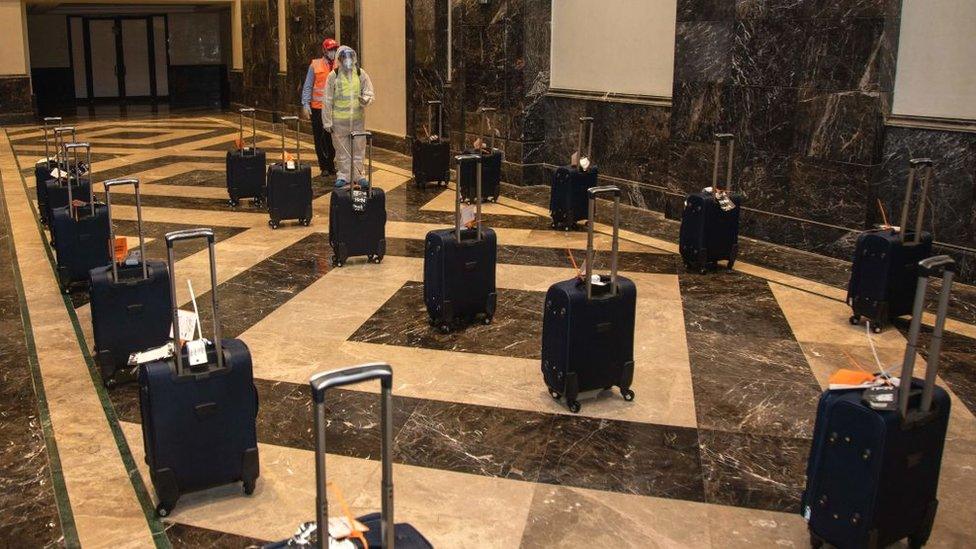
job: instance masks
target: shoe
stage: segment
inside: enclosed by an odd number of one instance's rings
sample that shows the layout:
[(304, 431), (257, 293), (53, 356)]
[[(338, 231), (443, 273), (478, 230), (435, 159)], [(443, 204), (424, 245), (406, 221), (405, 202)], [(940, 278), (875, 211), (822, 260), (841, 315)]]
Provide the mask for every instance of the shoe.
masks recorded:
[(345, 186), (349, 183), (346, 180), (342, 179), (337, 179), (335, 182), (335, 188), (340, 188)]
[(369, 182), (367, 178), (362, 178), (357, 182), (360, 187), (365, 189), (369, 187)]

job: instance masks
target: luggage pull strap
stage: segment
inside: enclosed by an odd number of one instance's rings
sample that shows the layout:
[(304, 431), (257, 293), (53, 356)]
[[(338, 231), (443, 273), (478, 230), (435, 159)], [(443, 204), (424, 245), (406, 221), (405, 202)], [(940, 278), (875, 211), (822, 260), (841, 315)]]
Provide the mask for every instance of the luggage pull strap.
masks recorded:
[(45, 117), (43, 120), (44, 146), (45, 152), (45, 162), (50, 162), (49, 128), (52, 123), (56, 125), (61, 123), (62, 119), (61, 117)]
[(442, 141), (443, 139), (442, 127), (443, 113), (442, 101), (438, 100), (427, 100), (428, 110), (428, 120), (430, 131), (427, 135), (430, 139), (433, 128), (433, 110), (436, 105), (437, 111), (437, 129), (436, 136), (438, 137), (438, 141)]
[(297, 116), (281, 116), (280, 120), (282, 124), (282, 136), (281, 145), (282, 157), (282, 165), (285, 165), (285, 145), (286, 133), (288, 122), (294, 120), (296, 124), (295, 129), (296, 155), (296, 166), (301, 163), (300, 127), (301, 119)]
[(935, 322), (931, 339), (926, 366), (926, 374), (919, 411), (924, 414), (930, 410), (935, 381), (938, 369), (944, 327), (946, 319), (952, 283), (954, 278), (955, 261), (945, 254), (928, 258), (919, 262), (919, 276), (916, 288), (914, 304), (908, 339), (901, 374), (901, 380), (899, 388), (899, 410), (903, 419), (908, 417), (908, 406), (919, 336), (926, 291), (930, 276), (942, 275), (942, 286), (938, 303)]
[(491, 138), (490, 145), (490, 149), (495, 150), (495, 132), (491, 130), (490, 115), (498, 110), (496, 108), (486, 107), (482, 107), (478, 109), (481, 114), (481, 135), (483, 139), (483, 143), (487, 145), (489, 134)]
[[(85, 149), (86, 155), (86, 163), (89, 167), (89, 205), (91, 210), (91, 214), (95, 215), (94, 182), (91, 171), (91, 147), (90, 143), (84, 142), (74, 142), (63, 145), (65, 164), (69, 167), (68, 171), (69, 175), (67, 181), (67, 190), (69, 211), (74, 212), (75, 208), (73, 202), (72, 187), (70, 177), (70, 166), (68, 158), (69, 150), (71, 153), (71, 158), (74, 162), (75, 166), (78, 166), (78, 156), (77, 149)], [(79, 183), (81, 182), (81, 175), (79, 172), (76, 176)]]
[(174, 244), (179, 241), (201, 238), (206, 238), (208, 242), (211, 282), (211, 290), (213, 317), (214, 346), (216, 351), (218, 368), (224, 368), (218, 305), (214, 231), (210, 228), (195, 228), (169, 232), (165, 236), (168, 264), (170, 276), (170, 290), (173, 304), (172, 313), (172, 327), (174, 351), (177, 375), (183, 375), (182, 351), (179, 338), (179, 304), (176, 291), (175, 262), (173, 248)]
[[(373, 189), (372, 180), (372, 159), (373, 137), (371, 131), (356, 131), (350, 133), (350, 179), (354, 178), (355, 172), (355, 158), (354, 151), (355, 139), (359, 137), (364, 137), (367, 142), (367, 157), (368, 161), (367, 172), (367, 180), (369, 185), (368, 194), (371, 198)], [(350, 187), (354, 184), (351, 180)]]
[[(577, 149), (576, 148), (578, 155), (577, 162), (583, 158), (591, 159), (594, 125), (594, 118), (592, 117), (584, 116), (579, 118), (579, 131)], [(583, 153), (584, 135), (587, 135), (586, 142), (586, 154)]]
[(905, 196), (903, 204), (900, 222), (900, 239), (903, 244), (906, 240), (907, 224), (917, 170), (923, 170), (921, 194), (915, 220), (915, 231), (913, 239), (914, 244), (920, 242), (923, 220), (933, 169), (933, 161), (928, 158), (918, 158), (909, 160), (909, 170)]
[[(713, 164), (712, 187), (715, 192), (721, 191), (730, 192), (732, 188), (732, 179), (734, 152), (734, 135), (729, 133), (719, 133), (714, 135), (715, 153)], [(719, 166), (721, 155), (722, 144), (728, 142), (728, 157), (727, 162), (725, 188), (718, 187)]]
[(317, 547), (324, 549), (328, 547), (328, 511), (326, 465), (326, 424), (325, 395), (329, 389), (378, 379), (381, 383), (381, 427), (382, 431), (381, 454), (382, 473), (381, 484), (382, 506), (381, 511), (381, 535), (383, 542), (382, 547), (394, 548), (393, 478), (392, 471), (393, 426), (392, 369), (388, 363), (370, 363), (362, 365), (329, 371), (314, 375), (309, 379), (314, 405), (314, 422), (316, 442), (316, 497)]
[(596, 199), (599, 194), (612, 194), (614, 202), (612, 237), (611, 274), (611, 295), (616, 295), (618, 291), (617, 277), (618, 273), (618, 245), (620, 198), (621, 192), (618, 186), (600, 186), (588, 189), (588, 226), (585, 279), (587, 300), (592, 298), (592, 275), (594, 255), (594, 234)]
[(53, 133), (55, 150), (55, 159), (59, 172), (68, 173), (67, 178), (70, 182), (70, 166), (68, 166), (68, 159), (63, 147), (68, 143), (64, 135), (70, 133), (72, 143), (76, 141), (77, 134), (75, 126), (58, 126), (53, 129)]
[(256, 111), (254, 108), (247, 107), (239, 109), (240, 118), (239, 119), (239, 141), (241, 145), (244, 149), (243, 126), (245, 113), (250, 113), (252, 130), (252, 153), (256, 153)]
[(482, 226), (482, 174), (483, 166), (481, 154), (468, 154), (454, 157), (458, 164), (457, 172), (458, 180), (456, 185), (455, 214), (455, 236), (457, 241), (461, 243), (461, 204), (462, 200), (461, 191), (461, 177), (463, 164), (470, 162), (476, 163), (476, 198), (475, 202), (476, 206), (477, 240), (480, 241), (483, 235)]
[(133, 185), (135, 194), (137, 215), (137, 226), (139, 242), (140, 258), (142, 265), (142, 269), (143, 279), (148, 279), (148, 273), (147, 260), (145, 252), (141, 206), (140, 183), (138, 178), (121, 178), (119, 179), (114, 179), (104, 182), (107, 213), (109, 224), (110, 237), (108, 245), (110, 257), (112, 257), (111, 265), (112, 269), (113, 279), (117, 284), (118, 276), (117, 262), (115, 258), (114, 245), (116, 238), (111, 211), (111, 206), (110, 191), (111, 187), (122, 185)]

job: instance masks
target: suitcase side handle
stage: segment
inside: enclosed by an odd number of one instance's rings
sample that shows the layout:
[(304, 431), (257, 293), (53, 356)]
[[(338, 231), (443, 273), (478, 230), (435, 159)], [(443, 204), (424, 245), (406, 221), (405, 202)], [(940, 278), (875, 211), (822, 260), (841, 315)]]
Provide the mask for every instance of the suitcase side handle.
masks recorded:
[(328, 513), (326, 463), (326, 425), (325, 394), (329, 389), (367, 381), (379, 380), (381, 384), (381, 427), (382, 431), (381, 454), (382, 473), (381, 484), (382, 505), (381, 510), (381, 523), (383, 547), (394, 547), (393, 481), (392, 468), (393, 427), (392, 368), (388, 363), (369, 363), (361, 365), (315, 374), (309, 379), (314, 405), (314, 421), (316, 441), (316, 511), (318, 547), (322, 549), (327, 548)]
[[(594, 127), (594, 117), (583, 116), (579, 118), (579, 131), (577, 149), (576, 149), (579, 155), (578, 159), (582, 159), (584, 157), (591, 158), (592, 152), (593, 133)], [(583, 147), (584, 137), (588, 132), (587, 143), (587, 148), (584, 156)]]
[(126, 185), (133, 185), (135, 194), (137, 215), (137, 227), (139, 242), (140, 257), (142, 264), (142, 268), (143, 280), (148, 279), (148, 269), (145, 251), (141, 205), (140, 181), (136, 178), (121, 178), (119, 179), (114, 179), (104, 182), (105, 192), (105, 197), (110, 236), (109, 243), (109, 254), (112, 259), (111, 263), (113, 279), (117, 284), (118, 280), (118, 271), (114, 248), (115, 240), (116, 236), (111, 211), (111, 199), (110, 189), (115, 186)]
[(252, 135), (252, 150), (256, 151), (256, 109), (249, 107), (239, 109), (240, 118), (239, 121), (239, 140), (243, 146), (243, 133), (244, 117), (246, 113), (249, 113), (251, 117)]
[[(369, 196), (372, 196), (372, 163), (373, 135), (371, 131), (355, 131), (350, 133), (350, 178), (353, 179), (355, 175), (355, 155), (354, 153), (355, 139), (359, 137), (364, 137), (367, 142), (367, 161), (368, 159), (367, 178), (369, 188), (368, 190)], [(354, 183), (350, 180), (350, 187)]]
[[(728, 192), (732, 190), (732, 179), (734, 152), (734, 135), (729, 133), (716, 133), (714, 137), (715, 150), (713, 164), (712, 183), (712, 187), (714, 191), (724, 190)], [(725, 188), (721, 189), (718, 184), (719, 167), (722, 145), (728, 143), (728, 157), (727, 162)]]
[[(437, 135), (439, 140), (442, 140), (443, 136), (442, 132), (443, 110), (443, 104), (441, 100), (427, 100), (428, 110), (428, 123), (430, 128), (433, 129), (433, 109), (436, 105), (437, 111)], [(429, 133), (428, 138), (432, 136)]]
[(298, 116), (281, 116), (280, 120), (282, 124), (282, 139), (281, 143), (282, 159), (282, 165), (285, 165), (285, 144), (286, 132), (289, 121), (295, 121), (295, 130), (296, 156), (297, 164), (301, 164), (301, 156), (300, 129), (301, 121)]
[(170, 289), (173, 306), (172, 311), (172, 326), (174, 351), (177, 375), (183, 375), (182, 350), (179, 341), (179, 304), (176, 291), (175, 262), (173, 249), (176, 242), (201, 238), (205, 238), (208, 243), (211, 285), (211, 296), (212, 300), (214, 344), (217, 357), (218, 368), (224, 368), (224, 359), (222, 349), (218, 302), (215, 250), (215, 236), (212, 228), (197, 228), (175, 231), (166, 233), (165, 238), (167, 249), (167, 258), (170, 277)]
[(69, 173), (67, 180), (67, 185), (68, 205), (69, 211), (74, 211), (73, 199), (71, 187), (70, 172), (70, 164), (68, 160), (69, 151), (77, 171), (77, 179), (80, 184), (81, 176), (78, 160), (78, 149), (84, 149), (86, 156), (86, 165), (89, 166), (89, 203), (92, 215), (95, 215), (95, 204), (93, 184), (94, 180), (91, 173), (91, 145), (87, 142), (74, 142), (63, 145), (66, 168)]
[(925, 379), (919, 411), (924, 414), (930, 410), (939, 363), (939, 357), (953, 279), (955, 274), (955, 261), (947, 255), (941, 255), (928, 258), (919, 262), (919, 275), (916, 288), (914, 304), (907, 345), (903, 362), (898, 396), (899, 400), (899, 411), (903, 419), (907, 418), (909, 413), (908, 407), (919, 336), (926, 292), (930, 277), (941, 273), (942, 283), (931, 340), (929, 345)]
[(482, 226), (482, 194), (483, 160), (481, 154), (467, 154), (454, 157), (458, 164), (457, 173), (458, 180), (456, 184), (455, 215), (455, 236), (458, 243), (461, 243), (461, 181), (462, 167), (465, 163), (476, 162), (476, 195), (475, 199), (476, 209), (477, 239), (479, 242), (482, 238), (483, 233)]
[(61, 124), (62, 118), (60, 117), (44, 117), (43, 120), (44, 148), (45, 146), (45, 161), (49, 161), (50, 156), (49, 147), (49, 128), (51, 124)]
[(612, 194), (614, 203), (612, 234), (611, 271), (611, 295), (618, 295), (618, 273), (619, 217), (621, 190), (616, 186), (609, 185), (594, 187), (587, 190), (588, 198), (588, 209), (586, 265), (585, 279), (587, 299), (592, 299), (592, 265), (594, 257), (594, 234), (596, 199), (600, 194)]
[(900, 222), (900, 239), (903, 244), (906, 240), (908, 217), (915, 185), (916, 175), (917, 170), (922, 170), (922, 187), (915, 222), (915, 230), (913, 241), (917, 245), (920, 241), (925, 208), (933, 171), (933, 161), (928, 158), (917, 158), (909, 160), (909, 169), (905, 195), (902, 207)]

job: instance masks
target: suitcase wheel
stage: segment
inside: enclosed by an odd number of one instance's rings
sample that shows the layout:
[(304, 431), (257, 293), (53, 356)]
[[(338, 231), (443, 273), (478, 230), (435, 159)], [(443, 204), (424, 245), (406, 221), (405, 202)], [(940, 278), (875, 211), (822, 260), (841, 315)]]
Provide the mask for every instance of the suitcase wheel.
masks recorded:
[(560, 400), (562, 395), (559, 393), (555, 391), (550, 389), (549, 392), (550, 396), (555, 400)]
[(448, 334), (451, 332), (451, 328), (449, 324), (445, 323), (443, 323), (438, 326), (438, 328), (442, 334)]
[(309, 226), (311, 222), (311, 218), (303, 218), (298, 221), (304, 226)]
[(368, 255), (367, 258), (368, 262), (374, 263), (378, 264), (381, 263), (384, 256), (382, 255)]
[(572, 400), (567, 402), (568, 408), (572, 413), (579, 413), (581, 409), (581, 406), (579, 402), (575, 400)]
[(243, 493), (248, 496), (252, 495), (255, 489), (256, 483), (255, 481), (249, 481), (245, 480), (243, 483)]
[(871, 326), (871, 331), (876, 334), (878, 334), (882, 332), (882, 326), (879, 324), (875, 324)]
[(812, 549), (819, 549), (824, 546), (824, 540), (819, 537), (811, 532), (810, 535), (810, 545)]
[(114, 377), (110, 377), (106, 379), (105, 379), (103, 383), (104, 387), (107, 389), (112, 389), (117, 386), (118, 382), (117, 381)]
[(163, 503), (159, 503), (156, 507), (156, 512), (159, 517), (165, 517), (169, 515), (172, 509), (172, 506)]
[(332, 264), (337, 267), (342, 267), (343, 265), (343, 261), (338, 258), (338, 256), (334, 255), (332, 257)]
[(254, 198), (251, 203), (253, 207), (260, 207), (263, 205), (264, 201), (260, 198)]
[(278, 220), (272, 219), (268, 221), (269, 225), (272, 229), (278, 229), (280, 225), (280, 221)]
[(482, 318), (482, 320), (483, 324), (488, 325), (492, 324), (493, 318), (487, 315)]
[(850, 324), (854, 325), (858, 325), (860, 321), (860, 315), (853, 315), (849, 317), (849, 320)]
[(239, 200), (231, 198), (231, 199), (228, 200), (228, 204), (232, 207), (237, 207), (239, 204)]
[(628, 402), (630, 402), (634, 400), (635, 396), (635, 394), (633, 390), (627, 389), (621, 389), (621, 394), (624, 400)]

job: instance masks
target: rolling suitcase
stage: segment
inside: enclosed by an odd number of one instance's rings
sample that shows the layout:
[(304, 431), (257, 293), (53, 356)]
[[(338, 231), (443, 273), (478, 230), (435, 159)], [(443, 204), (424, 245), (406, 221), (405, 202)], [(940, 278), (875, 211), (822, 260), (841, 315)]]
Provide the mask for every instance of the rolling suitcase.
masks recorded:
[[(251, 198), (254, 205), (260, 205), (264, 199), (266, 183), (266, 152), (256, 147), (256, 131), (255, 108), (241, 108), (239, 112), (239, 141), (242, 147), (226, 153), (226, 180), (229, 199), (229, 205), (237, 207), (242, 198)], [(244, 146), (243, 129), (245, 113), (250, 113), (252, 121), (252, 138), (250, 147)]]
[[(943, 331), (953, 277), (954, 262), (946, 255), (920, 261), (911, 323), (897, 396), (889, 391), (886, 409), (875, 409), (866, 396), (872, 390), (857, 389), (825, 392), (819, 402), (801, 511), (808, 522), (812, 546), (819, 547), (825, 542), (839, 548), (881, 548), (908, 537), (910, 547), (922, 547), (929, 537), (938, 505), (937, 490), (942, 456), (950, 410), (950, 399), (946, 391), (935, 385)], [(941, 273), (943, 282), (929, 350), (924, 383), (912, 377), (928, 277)]]
[(53, 175), (43, 183), (43, 191), (38, 196), (39, 205), (43, 197), (44, 205), (41, 216), (47, 220), (51, 235), (51, 242), (54, 246), (55, 236), (52, 222), (54, 209), (66, 207), (69, 202), (68, 197), (68, 188), (70, 184), (73, 196), (89, 196), (91, 192), (91, 179), (89, 175), (90, 163), (79, 162), (74, 154), (71, 159), (64, 147), (68, 142), (65, 138), (65, 134), (72, 134), (72, 144), (75, 140), (76, 131), (74, 127), (57, 127), (53, 129), (55, 152), (57, 171), (49, 172)]
[[(91, 269), (108, 265), (113, 259), (109, 239), (110, 229), (106, 204), (96, 203), (90, 184), (86, 186), (89, 200), (87, 204), (75, 202), (73, 193), (74, 185), (67, 185), (66, 205), (53, 209), (51, 233), (55, 236), (54, 241), (58, 278), (62, 291), (68, 293), (72, 284), (79, 282), (89, 282)], [(77, 158), (77, 149), (85, 149), (89, 166), (91, 152), (90, 143), (70, 143), (64, 146), (65, 158), (70, 150), (75, 161)], [(49, 195), (49, 199), (54, 199), (53, 195)], [(90, 171), (88, 175), (90, 181), (91, 175)]]
[(104, 182), (107, 214), (110, 228), (109, 247), (116, 239), (111, 217), (110, 189), (114, 186), (132, 184), (135, 190), (137, 219), (139, 238), (139, 256), (136, 264), (118, 263), (113, 256), (110, 265), (95, 268), (90, 271), (90, 299), (95, 355), (104, 385), (110, 388), (121, 382), (134, 381), (136, 369), (129, 365), (128, 360), (131, 354), (159, 347), (167, 343), (170, 331), (172, 302), (168, 267), (164, 261), (146, 258), (142, 224), (139, 179), (116, 179)]
[[(417, 529), (407, 523), (396, 524), (394, 520), (393, 462), (394, 429), (392, 387), (392, 369), (387, 363), (372, 363), (315, 374), (310, 380), (313, 403), (313, 412), (316, 447), (315, 451), (316, 491), (316, 521), (302, 524), (295, 535), (288, 539), (265, 545), (264, 549), (310, 546), (326, 549), (330, 546), (328, 535), (318, 535), (328, 529), (329, 514), (326, 463), (326, 431), (327, 427), (326, 408), (326, 395), (331, 389), (368, 381), (379, 380), (381, 384), (381, 397), (380, 420), (382, 432), (381, 445), (381, 512), (369, 514), (355, 519), (369, 528), (364, 537), (370, 549), (432, 549), (432, 545)], [(361, 543), (354, 538), (350, 538), (357, 547), (362, 547)]]
[[(900, 228), (887, 227), (862, 233), (857, 239), (848, 288), (847, 302), (852, 308), (851, 324), (858, 324), (862, 317), (868, 319), (874, 332), (880, 332), (890, 320), (911, 312), (914, 301), (915, 282), (918, 262), (932, 255), (933, 235), (922, 230), (926, 199), (929, 188), (932, 171), (932, 161), (928, 159), (911, 159), (905, 198), (901, 214)], [(906, 229), (917, 169), (924, 170), (922, 189), (913, 232)]]
[[(496, 233), (490, 228), (482, 228), (480, 200), (476, 200), (476, 229), (461, 228), (461, 199), (459, 191), (455, 201), (455, 227), (451, 229), (435, 230), (428, 233), (425, 240), (424, 267), (424, 298), (431, 324), (439, 327), (443, 333), (448, 333), (456, 321), (480, 319), (487, 325), (493, 320), (496, 304), (496, 289), (495, 278), (497, 251)], [(466, 155), (457, 157), (459, 174), (464, 171), (460, 168), (466, 163), (479, 164), (483, 158), (479, 155)], [(480, 198), (480, 182), (476, 182), (476, 198)], [(481, 169), (476, 172), (480, 180)]]
[[(146, 459), (158, 501), (156, 509), (159, 516), (168, 516), (182, 494), (240, 481), (245, 495), (253, 493), (259, 473), (256, 425), (258, 394), (253, 380), (251, 356), (246, 344), (238, 339), (221, 339), (218, 307), (214, 232), (210, 229), (186, 229), (165, 235), (170, 275), (171, 315), (172, 326), (179, 326), (176, 292), (173, 245), (179, 241), (206, 237), (209, 249), (214, 327), (214, 341), (196, 340), (181, 346), (178, 330), (174, 329), (174, 357), (142, 365), (139, 372), (141, 417)], [(190, 346), (198, 348), (190, 353)]]
[[(589, 188), (588, 239), (584, 279), (577, 277), (553, 285), (547, 290), (544, 312), (542, 342), (542, 369), (543, 377), (552, 397), (557, 400), (564, 396), (569, 409), (575, 413), (580, 411), (578, 393), (598, 389), (608, 389), (615, 385), (619, 387), (623, 398), (628, 401), (634, 400), (634, 393), (630, 388), (633, 378), (633, 352), (636, 300), (636, 287), (633, 281), (617, 274), (620, 189), (614, 186)], [(592, 272), (595, 208), (597, 195), (611, 193), (614, 200), (611, 276), (599, 275), (599, 282), (595, 284)]]
[[(580, 126), (577, 149), (569, 165), (559, 166), (552, 178), (550, 205), (550, 212), (553, 228), (569, 231), (577, 227), (577, 222), (587, 218), (587, 190), (598, 185), (598, 167), (589, 163), (592, 156), (593, 117), (579, 117)], [(586, 153), (583, 154), (584, 137), (588, 132)]]
[[(414, 140), (412, 148), (412, 170), (416, 186), (423, 189), (428, 182), (436, 182), (440, 185), (446, 185), (450, 178), (450, 142), (443, 138), (443, 110), (441, 101), (428, 101), (428, 121), (431, 129), (426, 140)], [(437, 111), (437, 130), (434, 134), (433, 108), (436, 104)]]
[[(365, 190), (352, 183), (346, 185), (333, 191), (330, 201), (329, 238), (333, 253), (332, 259), (333, 265), (341, 267), (349, 257), (366, 255), (370, 262), (381, 262), (386, 251), (385, 226), (387, 216), (384, 190), (372, 186), (372, 134), (368, 132), (352, 132), (350, 136), (350, 151), (356, 138), (361, 137), (367, 139), (369, 165), (368, 170), (369, 186)], [(355, 173), (355, 169), (351, 168), (350, 173)]]
[[(480, 109), (481, 115), (481, 148), (467, 150), (464, 154), (478, 154), (482, 156), (482, 161), (479, 168), (482, 173), (482, 192), (481, 197), (485, 200), (491, 202), (497, 202), (500, 192), (501, 169), (503, 160), (503, 153), (495, 147), (495, 136), (497, 132), (491, 128), (489, 113), (493, 113), (497, 109), (484, 107)], [(460, 168), (467, 171), (458, 178), (459, 182), (464, 182), (461, 186), (460, 192), (463, 200), (469, 203), (475, 199), (475, 192), (474, 183), (476, 179), (474, 171), (477, 167), (470, 163)], [(491, 136), (490, 143), (486, 137)]]
[[(702, 274), (715, 267), (718, 261), (726, 260), (728, 270), (733, 268), (738, 252), (737, 238), (738, 239), (741, 196), (732, 192), (731, 187), (734, 150), (734, 137), (730, 134), (715, 134), (715, 154), (712, 178), (712, 186), (700, 192), (690, 194), (685, 201), (679, 236), (679, 248), (686, 268), (697, 270)], [(723, 142), (728, 142), (729, 146), (725, 187), (721, 189), (718, 185), (719, 162)]]
[(45, 156), (35, 162), (35, 187), (38, 206), (38, 211), (41, 223), (45, 225), (49, 222), (46, 209), (47, 203), (46, 187), (45, 183), (51, 178), (51, 171), (59, 165), (59, 159), (57, 146), (55, 149), (55, 156), (51, 157), (50, 142), (50, 124), (58, 124), (62, 121), (61, 117), (45, 117), (43, 120), (43, 126), (44, 146)]
[[(301, 163), (300, 148), (300, 119), (296, 116), (281, 116), (282, 132), (281, 161), (273, 164), (268, 168), (267, 195), (268, 208), (270, 216), (269, 223), (272, 229), (277, 229), (283, 220), (297, 219), (299, 223), (306, 226), (310, 225), (312, 216), (312, 178), (310, 165)], [(296, 140), (296, 161), (285, 160), (285, 134), (289, 120), (294, 120), (296, 124), (295, 134)]]

